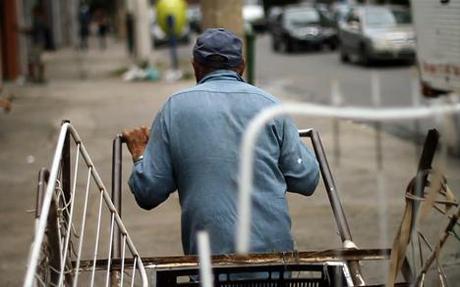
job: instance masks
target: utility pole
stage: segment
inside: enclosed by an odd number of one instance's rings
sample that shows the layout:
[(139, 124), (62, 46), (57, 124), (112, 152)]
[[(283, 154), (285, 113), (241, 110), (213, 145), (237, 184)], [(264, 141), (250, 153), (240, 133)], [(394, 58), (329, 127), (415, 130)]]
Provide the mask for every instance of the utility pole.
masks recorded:
[(134, 3), (133, 8), (135, 23), (135, 56), (138, 61), (145, 61), (149, 62), (150, 54), (152, 50), (152, 47), (150, 35), (150, 26), (148, 14), (149, 9), (149, 5), (147, 0), (130, 0)]
[(3, 79), (10, 80), (14, 80), (20, 75), (19, 54), (19, 47), (17, 27), (18, 14), (17, 16), (17, 5), (16, 1), (0, 1), (1, 11), (0, 23), (2, 41), (4, 44), (2, 54), (3, 75)]
[(0, 34), (0, 92), (1, 94), (1, 90), (3, 85), (3, 71), (2, 60), (3, 56), (2, 45), (2, 38)]
[(225, 28), (231, 31), (243, 39), (244, 33), (243, 21), (242, 14), (242, 10), (243, 0), (201, 0), (201, 6), (203, 17), (203, 28), (215, 28), (219, 27)]

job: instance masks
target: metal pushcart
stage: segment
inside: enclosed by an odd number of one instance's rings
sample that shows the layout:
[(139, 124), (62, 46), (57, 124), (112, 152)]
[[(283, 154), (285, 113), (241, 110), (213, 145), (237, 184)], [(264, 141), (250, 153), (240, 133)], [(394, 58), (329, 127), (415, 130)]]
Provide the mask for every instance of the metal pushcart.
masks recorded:
[[(139, 254), (122, 220), (121, 214), (122, 206), (121, 196), (122, 176), (122, 137), (117, 135), (113, 142), (112, 187), (111, 196), (102, 181), (79, 135), (69, 122), (63, 122), (50, 172), (43, 168), (39, 174), (37, 199), (35, 237), (31, 250), (24, 286), (150, 286), (200, 286), (199, 274), (200, 260), (195, 256), (143, 257)], [(316, 251), (299, 251), (288, 253), (254, 254), (244, 255), (232, 254), (212, 256), (212, 271), (214, 275), (214, 286), (301, 286), (367, 286), (360, 266), (368, 261), (391, 260), (395, 265), (396, 276), (401, 271), (404, 280), (396, 286), (408, 286), (416, 282), (421, 282), (421, 278), (436, 258), (432, 255), (426, 259), (427, 263), (421, 273), (415, 274), (406, 257), (404, 246), (408, 244), (407, 235), (403, 231), (394, 242), (407, 241), (391, 249), (358, 249), (354, 243), (319, 133), (312, 129), (298, 131), (300, 136), (310, 139), (320, 167), (322, 177), (341, 240), (343, 244), (339, 249)], [(429, 185), (427, 179), (439, 137), (437, 131), (430, 131), (426, 140), (416, 176), (422, 182), (421, 191)], [(237, 275), (243, 273), (265, 273), (265, 278), (241, 279)], [(413, 188), (406, 193), (406, 197), (423, 199), (424, 194)], [(448, 215), (452, 222), (446, 229), (447, 234), (451, 225), (456, 225), (459, 216), (457, 211)], [(407, 205), (415, 212), (420, 201), (410, 200)], [(455, 200), (443, 201), (451, 207), (459, 208)], [(439, 251), (446, 239), (442, 238), (433, 253)], [(154, 274), (148, 279), (147, 272)], [(410, 217), (402, 221), (412, 221)], [(76, 190), (83, 189), (83, 193)]]

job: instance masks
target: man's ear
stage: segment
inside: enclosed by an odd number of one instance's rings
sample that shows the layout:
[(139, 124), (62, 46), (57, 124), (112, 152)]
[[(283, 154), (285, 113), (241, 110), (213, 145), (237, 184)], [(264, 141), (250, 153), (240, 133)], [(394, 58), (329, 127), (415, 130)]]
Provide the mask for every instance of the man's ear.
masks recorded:
[(246, 66), (245, 61), (243, 58), (241, 62), (236, 68), (236, 72), (241, 76), (244, 74), (245, 68)]
[(192, 60), (192, 64), (196, 81), (197, 83), (201, 80), (202, 76), (202, 70), (200, 64), (198, 63), (193, 59)]
[(194, 72), (196, 72), (197, 66), (197, 64), (193, 58), (191, 61), (192, 66), (194, 70)]

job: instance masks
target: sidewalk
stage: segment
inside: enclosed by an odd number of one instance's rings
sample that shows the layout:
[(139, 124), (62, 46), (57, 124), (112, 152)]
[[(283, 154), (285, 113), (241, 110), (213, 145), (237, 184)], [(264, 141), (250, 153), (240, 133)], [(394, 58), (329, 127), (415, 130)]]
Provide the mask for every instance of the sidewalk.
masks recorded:
[[(114, 43), (106, 51), (92, 50), (82, 55), (71, 49), (65, 49), (46, 56), (49, 81), (45, 86), (24, 85), (8, 87), (15, 95), (11, 114), (0, 113), (0, 227), (2, 231), (2, 243), (0, 247), (0, 286), (18, 286), (22, 281), (34, 228), (33, 213), (28, 212), (34, 208), (37, 173), (40, 167), (49, 167), (55, 147), (59, 127), (62, 119), (69, 119), (79, 132), (94, 162), (106, 185), (110, 186), (112, 138), (123, 129), (143, 125), (150, 126), (155, 114), (170, 94), (178, 90), (194, 85), (194, 80), (186, 80), (175, 83), (157, 82), (123, 82), (120, 77), (113, 76), (114, 71), (129, 64), (123, 45)], [(341, 196), (355, 242), (360, 247), (366, 248), (389, 247), (401, 218), (404, 206), (404, 193), (406, 186), (415, 173), (418, 159), (415, 147), (410, 143), (384, 133), (382, 146), (384, 164), (382, 194), (377, 193), (374, 131), (370, 126), (346, 122), (340, 123), (340, 166), (333, 156), (332, 120), (300, 118), (296, 120), (299, 128), (314, 128), (320, 131)], [(152, 212), (142, 211), (135, 203), (126, 183), (131, 166), (130, 159), (124, 152), (124, 177), (123, 218), (142, 256), (182, 255), (180, 240), (180, 210), (177, 194)], [(289, 195), (289, 205), (293, 220), (292, 228), (298, 250), (308, 250), (340, 247), (340, 242), (326, 195), (322, 185), (311, 198)], [(451, 188), (460, 199), (460, 163), (458, 159), (448, 158), (447, 174)], [(446, 258), (446, 262), (459, 261), (458, 243), (453, 239), (448, 247), (452, 250)], [(153, 57), (159, 61), (167, 57), (167, 51), (159, 50)], [(182, 50), (183, 62), (187, 61), (187, 50)], [(439, 228), (439, 223), (430, 222), (430, 228)], [(386, 200), (387, 210), (378, 210)], [(382, 211), (386, 216), (387, 222), (380, 220)], [(270, 89), (274, 95), (286, 93)], [(384, 233), (380, 232), (380, 223), (384, 223)], [(459, 266), (452, 265), (452, 270)]]

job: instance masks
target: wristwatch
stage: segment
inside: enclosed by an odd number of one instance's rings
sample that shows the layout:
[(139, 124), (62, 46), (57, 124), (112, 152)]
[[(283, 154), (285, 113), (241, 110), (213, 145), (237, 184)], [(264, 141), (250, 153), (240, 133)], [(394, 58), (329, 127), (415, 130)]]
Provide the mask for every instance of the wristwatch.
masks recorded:
[(141, 155), (135, 158), (133, 158), (133, 162), (135, 163), (139, 161), (143, 160), (144, 156), (143, 158), (143, 155)]

